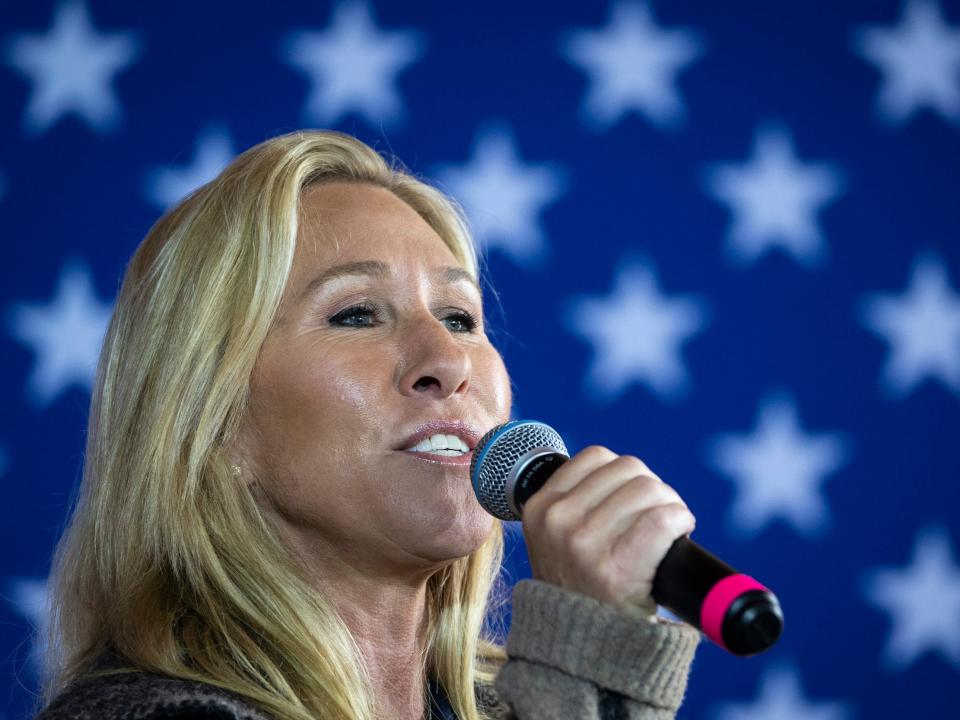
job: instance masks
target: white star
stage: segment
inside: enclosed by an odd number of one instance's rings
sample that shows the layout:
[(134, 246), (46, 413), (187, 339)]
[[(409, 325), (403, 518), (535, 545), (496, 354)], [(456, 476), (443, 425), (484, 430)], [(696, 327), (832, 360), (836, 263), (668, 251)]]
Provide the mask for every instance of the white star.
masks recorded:
[(687, 389), (688, 377), (680, 353), (681, 344), (705, 327), (707, 314), (701, 302), (688, 297), (668, 298), (659, 291), (655, 271), (648, 263), (630, 263), (620, 268), (612, 293), (604, 298), (581, 298), (574, 301), (567, 318), (567, 327), (594, 345), (594, 359), (587, 375), (587, 384), (600, 399), (613, 399), (633, 382), (642, 382), (652, 391), (665, 399), (675, 399)]
[(28, 384), (28, 390), (32, 400), (38, 407), (47, 405), (72, 384), (78, 384), (90, 390), (101, 345), (112, 311), (111, 304), (100, 302), (95, 296), (92, 280), (88, 270), (80, 264), (66, 265), (61, 275), (56, 296), (48, 305), (22, 304), (13, 309), (11, 332), (21, 341), (32, 346), (36, 356), (36, 363)]
[(462, 166), (443, 166), (437, 169), (437, 176), (463, 205), (477, 241), (487, 247), (496, 247), (509, 255), (514, 262), (520, 265), (532, 266), (543, 260), (547, 253), (546, 242), (538, 218), (544, 207), (553, 202), (563, 193), (566, 185), (565, 174), (559, 169), (547, 164), (533, 165), (523, 163), (519, 158), (513, 137), (509, 130), (496, 128), (479, 133), (470, 163)]
[(196, 148), (192, 164), (178, 168), (168, 167), (154, 169), (149, 175), (147, 181), (147, 194), (151, 202), (163, 208), (169, 207), (180, 201), (194, 190), (213, 179), (231, 162), (235, 155), (230, 134), (226, 129), (219, 127), (211, 127), (201, 134), (196, 143)]
[(815, 216), (821, 207), (842, 193), (841, 175), (831, 164), (799, 163), (789, 135), (784, 129), (760, 128), (755, 137), (752, 158), (744, 165), (720, 164), (708, 170), (706, 181), (707, 190), (715, 199), (728, 205), (735, 218), (727, 240), (727, 250), (733, 262), (743, 265), (751, 264), (770, 249), (780, 247), (802, 264), (813, 265), (823, 258), (826, 247)]
[(33, 82), (33, 89), (24, 116), (24, 127), (31, 133), (40, 133), (51, 127), (63, 116), (74, 112), (96, 131), (104, 132), (114, 129), (119, 124), (121, 109), (111, 85), (114, 76), (135, 60), (140, 51), (139, 41), (133, 32), (96, 33), (84, 3), (74, 0), (60, 4), (55, 13), (52, 26), (46, 35), (19, 33), (10, 41), (8, 62)]
[(312, 86), (303, 114), (310, 120), (325, 125), (333, 125), (347, 113), (355, 112), (363, 116), (372, 127), (397, 121), (403, 117), (403, 106), (395, 86), (396, 76), (422, 54), (424, 42), (418, 33), (410, 31), (383, 33), (375, 26), (369, 5), (365, 2), (347, 1), (335, 5), (330, 28), (323, 32), (300, 31), (292, 34), (283, 47), (284, 60), (307, 76)]
[(796, 408), (792, 400), (781, 394), (775, 394), (760, 405), (756, 427), (752, 433), (745, 435), (723, 434), (713, 439), (708, 452), (711, 465), (719, 472), (728, 476), (737, 485), (737, 495), (731, 509), (729, 521), (734, 531), (740, 534), (754, 534), (775, 518), (780, 517), (792, 524), (798, 532), (812, 535), (822, 530), (828, 522), (829, 511), (819, 489), (827, 477), (846, 463), (849, 453), (847, 442), (840, 433), (806, 434), (801, 428)]
[(600, 130), (608, 129), (631, 111), (645, 116), (654, 125), (661, 129), (674, 128), (682, 122), (685, 112), (676, 84), (677, 74), (702, 54), (702, 44), (694, 32), (679, 30), (667, 31), (658, 26), (647, 3), (617, 2), (611, 8), (609, 25), (602, 31), (581, 30), (570, 33), (563, 41), (561, 51), (568, 61), (579, 66), (590, 75), (590, 87), (582, 111), (586, 122)]
[(890, 355), (882, 373), (882, 385), (892, 397), (902, 397), (910, 392), (926, 378), (937, 380), (956, 394), (960, 394), (960, 296), (951, 289), (945, 264), (934, 256), (920, 256), (914, 263), (909, 286), (901, 295), (876, 295), (864, 301), (862, 319), (870, 329), (884, 337), (890, 345)]
[(8, 601), (13, 608), (20, 616), (29, 621), (32, 627), (32, 642), (27, 661), (27, 666), (38, 678), (41, 666), (41, 661), (46, 642), (49, 619), (48, 594), (46, 582), (32, 579), (10, 579), (7, 584)]
[(717, 720), (843, 720), (850, 715), (846, 704), (841, 702), (809, 702), (804, 695), (798, 671), (793, 666), (782, 665), (767, 671), (762, 682), (758, 696), (752, 704), (726, 703), (721, 705), (716, 715)]
[(960, 123), (960, 29), (945, 22), (938, 4), (929, 0), (910, 0), (905, 3), (900, 26), (895, 28), (862, 28), (855, 37), (856, 50), (867, 60), (875, 64), (885, 77), (878, 99), (878, 111), (882, 120), (894, 125), (903, 124), (924, 107), (939, 112), (946, 120), (955, 124)]
[(901, 569), (877, 569), (868, 574), (864, 584), (864, 591), (868, 601), (889, 614), (894, 625), (885, 648), (885, 661), (894, 669), (903, 669), (927, 651), (939, 652), (945, 659), (960, 668), (960, 570), (953, 557), (947, 532), (941, 528), (928, 528), (917, 535), (911, 564)]

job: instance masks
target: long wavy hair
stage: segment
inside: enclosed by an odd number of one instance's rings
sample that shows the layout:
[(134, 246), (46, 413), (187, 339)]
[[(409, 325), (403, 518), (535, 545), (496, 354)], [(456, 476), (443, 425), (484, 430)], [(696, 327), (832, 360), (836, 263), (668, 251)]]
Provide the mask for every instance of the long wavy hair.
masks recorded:
[[(296, 720), (334, 718), (373, 720), (377, 708), (359, 649), (330, 600), (313, 589), (246, 487), (233, 473), (231, 446), (245, 412), (251, 373), (279, 306), (294, 256), (300, 199), (304, 188), (325, 181), (367, 183), (387, 189), (411, 206), (442, 238), (464, 269), (477, 277), (478, 262), (463, 215), (454, 202), (351, 136), (329, 131), (301, 131), (273, 138), (243, 153), (214, 180), (200, 188), (157, 221), (135, 253), (127, 269), (101, 355), (91, 407), (84, 471), (72, 516), (54, 554), (50, 586), (51, 609), (41, 702), (47, 704), (75, 680), (91, 675), (91, 663), (109, 648), (137, 669), (205, 682), (236, 692), (275, 717)], [(475, 698), (475, 683), (490, 683), (504, 654), (485, 630), (485, 612), (498, 586), (504, 528), (498, 522), (480, 549), (437, 572), (428, 583), (428, 644), (423, 667), (443, 685), (459, 718), (481, 720), (487, 716)]]

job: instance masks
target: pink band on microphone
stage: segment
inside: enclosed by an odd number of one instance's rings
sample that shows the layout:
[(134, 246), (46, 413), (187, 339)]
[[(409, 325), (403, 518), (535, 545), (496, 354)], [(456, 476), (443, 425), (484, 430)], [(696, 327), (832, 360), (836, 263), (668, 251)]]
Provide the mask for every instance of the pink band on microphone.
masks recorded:
[(768, 591), (768, 589), (753, 578), (743, 574), (734, 574), (726, 577), (717, 582), (706, 595), (701, 607), (701, 629), (709, 638), (722, 647), (726, 648), (723, 642), (722, 633), (722, 623), (730, 606), (739, 596), (748, 591), (755, 590)]

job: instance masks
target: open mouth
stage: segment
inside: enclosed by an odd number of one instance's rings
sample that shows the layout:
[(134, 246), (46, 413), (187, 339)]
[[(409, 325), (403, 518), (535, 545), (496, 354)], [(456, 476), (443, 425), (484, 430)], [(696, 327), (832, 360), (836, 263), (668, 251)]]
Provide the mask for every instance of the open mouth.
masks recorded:
[(437, 433), (419, 441), (415, 445), (402, 449), (406, 452), (419, 453), (426, 453), (443, 457), (462, 457), (469, 454), (471, 449), (462, 439), (454, 435)]

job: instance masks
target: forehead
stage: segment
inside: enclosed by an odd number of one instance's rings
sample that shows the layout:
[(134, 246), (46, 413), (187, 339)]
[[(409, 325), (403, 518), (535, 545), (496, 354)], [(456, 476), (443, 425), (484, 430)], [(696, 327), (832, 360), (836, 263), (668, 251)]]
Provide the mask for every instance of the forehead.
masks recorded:
[(378, 260), (394, 265), (401, 265), (416, 260), (432, 259), (434, 265), (457, 265), (453, 254), (440, 237), (415, 210), (388, 190), (368, 184), (328, 183), (307, 188), (301, 195), (297, 244), (294, 264), (307, 272), (321, 271), (332, 265), (363, 260)]

